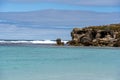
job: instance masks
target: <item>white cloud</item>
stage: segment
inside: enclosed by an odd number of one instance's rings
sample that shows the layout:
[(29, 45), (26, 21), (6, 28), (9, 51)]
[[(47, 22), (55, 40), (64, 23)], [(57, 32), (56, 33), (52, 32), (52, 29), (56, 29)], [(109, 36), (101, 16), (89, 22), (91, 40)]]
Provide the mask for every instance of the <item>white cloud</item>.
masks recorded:
[(69, 37), (70, 31), (71, 30), (57, 29), (49, 29), (43, 28), (45, 29), (37, 28), (22, 27), (14, 25), (4, 24), (0, 24), (0, 39), (42, 39), (40, 40), (45, 39), (55, 39), (59, 37), (63, 39), (69, 39), (70, 35)]
[(8, 12), (9, 13), (0, 13), (0, 19), (7, 20), (8, 22), (8, 23), (12, 24), (16, 23), (17, 24), (30, 24), (39, 25), (44, 27), (45, 26), (82, 26), (97, 25), (108, 24), (115, 23), (119, 23), (120, 21), (120, 15), (119, 11), (118, 13), (103, 13), (87, 11), (78, 11), (62, 10), (43, 10), (39, 11), (31, 12), (12, 13)]
[[(72, 30), (68, 28), (71, 28), (84, 26), (99, 25), (109, 24), (116, 23), (120, 23), (120, 13), (102, 13), (96, 12), (84, 11), (80, 11), (58, 10), (44, 10), (40, 11), (30, 12), (12, 13), (8, 12), (4, 13), (0, 13), (0, 21), (1, 19), (0, 26), (0, 38), (3, 39), (55, 39), (59, 37), (63, 39), (70, 39), (70, 31)], [(4, 19), (4, 23), (3, 21)], [(63, 27), (65, 28), (62, 28)], [(68, 29), (65, 29), (66, 28)]]

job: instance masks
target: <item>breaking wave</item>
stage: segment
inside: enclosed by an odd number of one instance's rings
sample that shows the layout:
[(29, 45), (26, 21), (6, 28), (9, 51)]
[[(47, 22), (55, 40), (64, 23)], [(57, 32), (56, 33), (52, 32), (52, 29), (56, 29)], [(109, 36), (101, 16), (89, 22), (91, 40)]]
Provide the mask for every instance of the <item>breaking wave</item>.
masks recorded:
[[(2, 40), (1, 39), (0, 44), (56, 44), (56, 41), (54, 40)], [(69, 41), (61, 41), (64, 42), (65, 44)]]

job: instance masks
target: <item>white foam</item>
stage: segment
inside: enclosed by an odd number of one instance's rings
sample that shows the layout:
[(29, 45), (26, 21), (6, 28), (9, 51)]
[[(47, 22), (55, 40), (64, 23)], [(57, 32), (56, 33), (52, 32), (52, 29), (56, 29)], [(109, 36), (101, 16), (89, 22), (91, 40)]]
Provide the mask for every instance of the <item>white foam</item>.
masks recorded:
[(56, 44), (56, 42), (55, 41), (47, 40), (41, 41), (37, 40), (39, 41), (30, 41), (31, 43), (36, 44)]
[(0, 43), (31, 43), (28, 41), (0, 41)]
[[(4, 43), (2, 44), (9, 43), (7, 44), (11, 43), (12, 45), (12, 43), (17, 44), (21, 43), (22, 44), (56, 44), (56, 41), (48, 40), (39, 40), (27, 41), (25, 40), (21, 41), (23, 40), (17, 41), (12, 40), (14, 41), (8, 41), (2, 40), (4, 41), (0, 41), (0, 43)], [(61, 41), (64, 42), (65, 44), (69, 41)]]
[(63, 44), (67, 44), (68, 41), (61, 41), (65, 43)]

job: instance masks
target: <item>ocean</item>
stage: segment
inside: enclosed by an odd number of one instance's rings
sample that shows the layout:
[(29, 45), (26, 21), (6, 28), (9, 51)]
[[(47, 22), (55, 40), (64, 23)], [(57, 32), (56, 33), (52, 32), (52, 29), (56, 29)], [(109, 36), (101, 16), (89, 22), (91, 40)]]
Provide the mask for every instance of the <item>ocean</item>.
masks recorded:
[(28, 44), (24, 45), (13, 45), (10, 44), (6, 45), (1, 45), (0, 48), (0, 80), (120, 80), (120, 48), (102, 47), (80, 47), (64, 46), (44, 45), (32, 45)]

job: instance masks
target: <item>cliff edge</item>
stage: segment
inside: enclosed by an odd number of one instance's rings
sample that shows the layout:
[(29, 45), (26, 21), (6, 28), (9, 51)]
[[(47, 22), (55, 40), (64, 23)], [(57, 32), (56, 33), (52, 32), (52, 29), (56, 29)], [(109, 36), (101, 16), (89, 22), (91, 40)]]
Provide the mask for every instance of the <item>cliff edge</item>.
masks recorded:
[(97, 26), (93, 26), (82, 28), (74, 28), (71, 33), (72, 40), (68, 42), (69, 45), (78, 46), (103, 46), (116, 47), (120, 47), (120, 24), (109, 24), (111, 25)]

